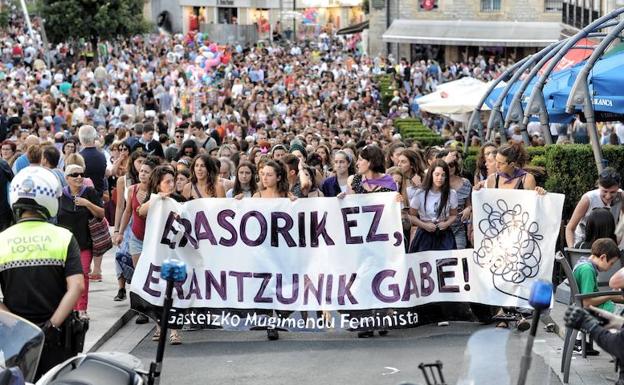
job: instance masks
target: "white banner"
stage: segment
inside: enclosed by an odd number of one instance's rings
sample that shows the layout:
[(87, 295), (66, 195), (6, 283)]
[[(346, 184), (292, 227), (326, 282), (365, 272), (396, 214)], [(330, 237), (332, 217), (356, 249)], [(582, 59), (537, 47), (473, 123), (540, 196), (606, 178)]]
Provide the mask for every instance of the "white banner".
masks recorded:
[(475, 250), (432, 251), (410, 254), (404, 252), (400, 208), (393, 193), (350, 195), (341, 200), (335, 198), (283, 199), (202, 199), (180, 204), (170, 199), (152, 198), (142, 254), (132, 280), (131, 291), (152, 306), (162, 306), (166, 283), (160, 279), (160, 266), (165, 258), (178, 258), (187, 263), (188, 279), (174, 289), (174, 307), (180, 309), (192, 308), (213, 309), (270, 309), (291, 311), (408, 308), (432, 302), (475, 302), (494, 305), (525, 306), (532, 282), (538, 278), (550, 279), (564, 196), (557, 194), (538, 196), (534, 191), (483, 190), (473, 194), (475, 237)]

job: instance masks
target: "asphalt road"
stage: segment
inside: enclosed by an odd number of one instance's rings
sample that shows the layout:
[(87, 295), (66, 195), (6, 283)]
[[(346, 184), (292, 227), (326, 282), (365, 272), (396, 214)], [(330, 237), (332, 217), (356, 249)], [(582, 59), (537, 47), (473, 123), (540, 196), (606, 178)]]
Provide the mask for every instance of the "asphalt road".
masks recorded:
[[(325, 333), (281, 333), (279, 341), (267, 341), (265, 332), (230, 332), (214, 330), (183, 332), (184, 345), (166, 347), (162, 384), (260, 384), (264, 385), (293, 384), (303, 385), (336, 384), (381, 384), (394, 385), (402, 383), (427, 384), (418, 366), (421, 362), (430, 363), (439, 360), (443, 362), (443, 372), (447, 384), (454, 384), (469, 371), (474, 385), (493, 385), (516, 384), (526, 334), (511, 332), (507, 335), (493, 328), (481, 326), (475, 323), (451, 323), (450, 327), (426, 326), (413, 329), (391, 331), (388, 336), (359, 340), (354, 333), (341, 332)], [(559, 380), (539, 356), (534, 356), (527, 384), (561, 384)], [(151, 333), (131, 353), (147, 363), (155, 358), (156, 342), (150, 341)], [(481, 333), (468, 342), (474, 332), (485, 330), (488, 334)], [(469, 345), (472, 355), (468, 360), (464, 353)]]

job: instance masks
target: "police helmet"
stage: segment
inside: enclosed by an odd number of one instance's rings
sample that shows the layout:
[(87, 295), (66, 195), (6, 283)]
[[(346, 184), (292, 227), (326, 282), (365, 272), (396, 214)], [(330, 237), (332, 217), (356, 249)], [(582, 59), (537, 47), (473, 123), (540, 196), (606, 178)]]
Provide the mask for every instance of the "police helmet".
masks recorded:
[(22, 212), (26, 210), (37, 212), (47, 219), (56, 216), (58, 211), (59, 199), (62, 193), (61, 185), (57, 177), (49, 170), (43, 167), (37, 166), (30, 166), (21, 170), (12, 180), (9, 193), (9, 202), (14, 212), (16, 218), (20, 218)]

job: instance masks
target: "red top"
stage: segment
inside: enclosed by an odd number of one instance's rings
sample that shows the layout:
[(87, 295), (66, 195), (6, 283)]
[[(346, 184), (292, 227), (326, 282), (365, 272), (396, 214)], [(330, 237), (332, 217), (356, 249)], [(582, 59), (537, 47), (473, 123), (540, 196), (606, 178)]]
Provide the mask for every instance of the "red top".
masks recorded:
[(135, 185), (133, 189), (131, 199), (132, 219), (133, 219), (131, 227), (132, 232), (137, 239), (143, 241), (145, 232), (146, 222), (146, 218), (141, 217), (138, 213), (138, 209), (141, 204), (137, 199), (138, 185)]

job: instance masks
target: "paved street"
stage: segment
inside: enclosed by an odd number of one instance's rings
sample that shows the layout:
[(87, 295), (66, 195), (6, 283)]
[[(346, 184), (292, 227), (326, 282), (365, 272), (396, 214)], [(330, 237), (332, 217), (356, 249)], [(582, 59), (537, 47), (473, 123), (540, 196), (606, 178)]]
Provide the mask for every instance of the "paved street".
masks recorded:
[[(393, 331), (386, 337), (377, 337), (370, 339), (358, 339), (353, 333), (281, 333), (280, 341), (268, 342), (263, 332), (247, 332), (197, 331), (183, 333), (184, 344), (180, 346), (167, 346), (163, 377), (163, 384), (182, 383), (186, 384), (213, 383), (242, 384), (315, 384), (398, 384), (404, 382), (426, 384), (418, 366), (420, 362), (430, 363), (440, 359), (444, 364), (443, 370), (447, 384), (455, 384), (463, 371), (465, 346), (473, 332), (490, 328), (470, 323), (453, 323), (448, 327), (439, 327), (432, 325), (410, 330)], [(504, 348), (502, 343), (479, 343), (480, 349), (477, 353), (488, 367), (487, 371), (476, 369), (484, 377), (476, 380), (478, 384), (497, 384), (516, 383), (519, 364), (511, 361), (520, 357), (515, 355), (523, 349), (525, 336), (511, 332), (507, 349), (512, 374), (505, 378), (503, 355), (498, 355)], [(561, 384), (539, 356), (534, 358), (528, 384)], [(155, 358), (156, 344), (150, 340), (151, 332), (131, 353), (147, 362)], [(497, 363), (492, 363), (491, 357), (483, 356), (489, 352), (496, 357)]]

